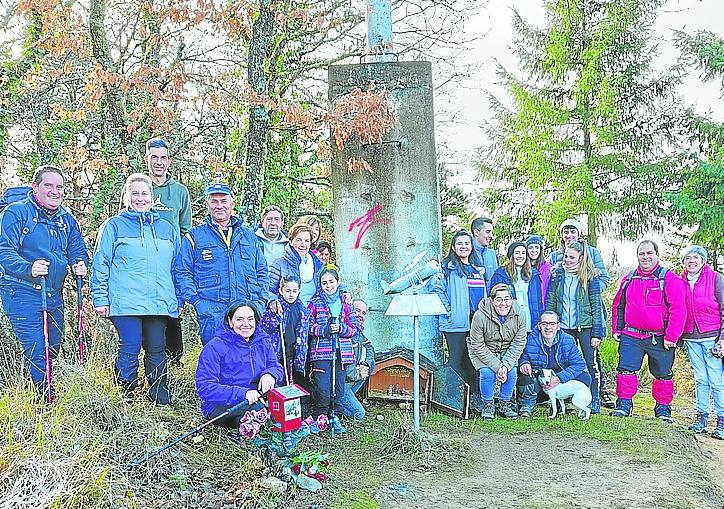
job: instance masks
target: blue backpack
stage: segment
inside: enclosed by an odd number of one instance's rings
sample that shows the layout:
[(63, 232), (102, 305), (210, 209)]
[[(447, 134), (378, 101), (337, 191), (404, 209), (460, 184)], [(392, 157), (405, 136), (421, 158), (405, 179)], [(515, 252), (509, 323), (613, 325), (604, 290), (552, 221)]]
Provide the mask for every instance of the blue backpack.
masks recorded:
[[(0, 224), (2, 221), (2, 217), (5, 210), (10, 204), (20, 201), (28, 197), (28, 195), (33, 189), (29, 186), (18, 186), (12, 187), (6, 189), (0, 198)], [(33, 220), (29, 220), (22, 230), (18, 245), (22, 245), (24, 239), (32, 230), (35, 226), (36, 222)], [(0, 236), (2, 233), (0, 230)]]

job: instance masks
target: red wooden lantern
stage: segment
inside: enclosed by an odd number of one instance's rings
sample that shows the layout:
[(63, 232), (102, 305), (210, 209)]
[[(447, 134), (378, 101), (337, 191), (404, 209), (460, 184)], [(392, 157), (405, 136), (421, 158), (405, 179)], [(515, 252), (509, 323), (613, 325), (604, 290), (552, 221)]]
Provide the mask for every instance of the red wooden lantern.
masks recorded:
[(274, 422), (274, 426), (273, 431), (282, 432), (293, 431), (301, 427), (302, 420), (301, 403), (300, 398), (310, 394), (297, 384), (290, 384), (290, 385), (274, 388), (267, 393), (268, 401), (268, 407)]

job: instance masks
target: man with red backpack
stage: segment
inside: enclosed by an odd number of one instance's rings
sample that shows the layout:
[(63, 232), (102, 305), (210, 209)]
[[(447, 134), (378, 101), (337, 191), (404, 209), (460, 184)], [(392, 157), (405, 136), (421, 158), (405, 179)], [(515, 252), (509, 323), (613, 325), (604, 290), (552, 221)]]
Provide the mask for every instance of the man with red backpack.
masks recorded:
[(612, 306), (612, 330), (614, 338), (619, 342), (619, 363), (617, 369), (617, 399), (616, 406), (611, 415), (619, 417), (630, 416), (633, 412), (633, 398), (638, 388), (637, 371), (641, 369), (644, 355), (648, 357), (649, 370), (654, 378), (652, 385), (652, 395), (656, 403), (654, 413), (656, 417), (667, 423), (673, 423), (670, 407), (674, 392), (673, 375), (672, 371), (676, 346), (683, 333), (686, 319), (685, 286), (677, 275), (659, 264), (659, 248), (653, 240), (643, 240), (637, 247), (638, 268), (623, 277)]
[[(64, 309), (62, 289), (70, 265), (75, 276), (85, 276), (87, 269), (88, 253), (77, 222), (70, 212), (61, 205), (64, 194), (64, 178), (60, 168), (48, 165), (38, 167), (33, 177), (32, 188), (22, 199), (10, 198), (11, 190), (4, 194), (5, 203), (12, 200), (0, 214), (0, 296), (3, 308), (22, 347), (25, 366), (35, 387), (50, 401), (50, 361), (57, 356), (63, 335)], [(46, 338), (49, 343), (47, 353), (45, 345)]]

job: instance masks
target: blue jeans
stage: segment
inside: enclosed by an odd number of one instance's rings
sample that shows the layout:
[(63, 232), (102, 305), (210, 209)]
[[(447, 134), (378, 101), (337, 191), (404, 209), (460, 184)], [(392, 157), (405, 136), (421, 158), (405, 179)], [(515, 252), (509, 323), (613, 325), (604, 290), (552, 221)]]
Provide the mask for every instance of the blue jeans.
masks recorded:
[(519, 410), (533, 413), (537, 402), (538, 394), (543, 391), (537, 377), (526, 377), (533, 382), (518, 387), (518, 398)]
[(353, 384), (349, 383), (345, 384), (344, 393), (340, 403), (341, 412), (345, 416), (357, 420), (363, 420), (366, 414), (364, 407), (357, 398), (355, 387), (357, 387), (357, 391), (364, 384), (364, 380), (353, 383)]
[(694, 371), (696, 402), (696, 408), (698, 412), (708, 414), (710, 406), (710, 392), (713, 396), (714, 406), (717, 417), (724, 417), (724, 366), (722, 360), (711, 355), (709, 351), (716, 343), (715, 339), (700, 341), (685, 341), (691, 364)]
[[(18, 286), (5, 286), (0, 289), (0, 294), (3, 309), (22, 348), (25, 369), (27, 370), (34, 385), (42, 394), (46, 390), (46, 370), (42, 307), (40, 290)], [(55, 359), (59, 352), (63, 335), (64, 313), (64, 305), (61, 292), (47, 293), (48, 321), (49, 351), (51, 361)]]
[[(480, 382), (480, 391), (483, 401), (492, 401), (494, 397), (496, 382), (496, 372), (486, 366), (479, 368)], [(517, 376), (517, 370), (515, 367), (508, 372), (507, 380), (501, 384), (499, 400), (504, 401), (511, 401), (516, 384)]]
[(144, 363), (145, 373), (151, 385), (165, 374), (167, 361), (165, 349), (165, 335), (167, 316), (115, 316), (110, 318), (119, 335), (119, 351), (115, 366), (116, 372), (121, 382), (132, 385), (136, 385), (138, 377), (139, 359), (141, 348), (145, 350)]

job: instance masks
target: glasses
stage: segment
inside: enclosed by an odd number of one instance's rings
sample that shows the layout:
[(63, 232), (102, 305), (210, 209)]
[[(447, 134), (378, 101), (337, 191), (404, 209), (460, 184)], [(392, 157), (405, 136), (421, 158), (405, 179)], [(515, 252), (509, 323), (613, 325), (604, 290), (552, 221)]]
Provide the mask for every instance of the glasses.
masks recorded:
[(512, 302), (513, 299), (511, 297), (499, 298), (501, 297), (497, 297), (493, 299), (493, 302), (497, 304), (506, 304)]
[(553, 322), (541, 321), (540, 324), (543, 327), (555, 327), (560, 322)]

